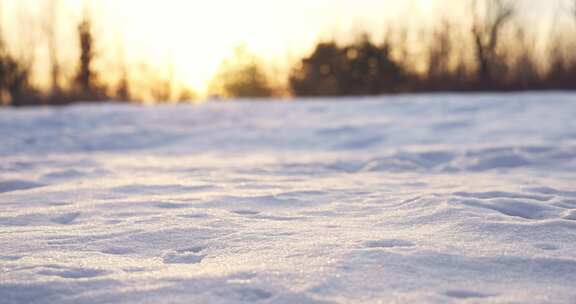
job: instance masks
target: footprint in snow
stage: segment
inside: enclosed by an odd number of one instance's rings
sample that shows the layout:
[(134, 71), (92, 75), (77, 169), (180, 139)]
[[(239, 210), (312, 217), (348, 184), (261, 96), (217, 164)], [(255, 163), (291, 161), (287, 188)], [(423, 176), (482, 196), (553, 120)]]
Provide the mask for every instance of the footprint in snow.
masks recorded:
[(450, 290), (443, 293), (447, 296), (453, 298), (463, 299), (480, 298), (484, 298), (496, 296), (492, 294), (487, 294), (473, 291), (465, 290)]
[(547, 205), (515, 199), (493, 199), (489, 201), (477, 200), (465, 200), (461, 201), (461, 204), (471, 207), (484, 209), (498, 212), (506, 216), (521, 218), (528, 220), (539, 220), (557, 217), (557, 211), (555, 207)]
[(16, 261), (21, 259), (23, 257), (21, 256), (11, 255), (8, 255), (4, 256), (0, 256), (0, 261)]
[(59, 215), (55, 217), (51, 218), (51, 221), (55, 223), (65, 225), (70, 224), (76, 220), (80, 215), (80, 213), (79, 212), (75, 212), (73, 213), (68, 213)]
[(257, 215), (261, 213), (259, 211), (251, 210), (234, 210), (231, 212), (240, 215)]
[(266, 300), (272, 298), (273, 294), (265, 290), (259, 288), (247, 286), (238, 286), (218, 293), (219, 296), (229, 299), (233, 302), (237, 302), (252, 303)]
[(70, 279), (74, 279), (91, 278), (100, 276), (105, 274), (105, 271), (97, 269), (81, 268), (70, 268), (68, 269), (51, 269), (40, 271), (39, 274), (49, 276), (57, 276), (63, 278)]
[(206, 255), (200, 253), (205, 249), (199, 246), (194, 246), (196, 247), (191, 247), (168, 252), (163, 255), (163, 262), (166, 264), (196, 264), (200, 263), (204, 259)]
[(41, 187), (45, 186), (45, 185), (27, 181), (19, 180), (12, 180), (8, 181), (0, 182), (0, 193), (12, 192), (15, 191), (32, 189)]
[(188, 204), (179, 203), (167, 202), (159, 202), (154, 204), (155, 206), (155, 207), (163, 209), (182, 209), (190, 207), (190, 205)]
[(111, 248), (106, 248), (100, 251), (102, 253), (112, 255), (122, 255), (134, 253), (134, 250), (130, 248), (122, 247), (109, 247)]
[(195, 219), (206, 218), (210, 216), (208, 214), (200, 213), (190, 213), (192, 214), (186, 214), (178, 215), (176, 216), (180, 218), (191, 219)]
[(85, 177), (88, 173), (77, 170), (72, 169), (72, 170), (57, 171), (55, 172), (49, 173), (44, 175), (43, 178), (61, 180), (78, 178)]
[(129, 267), (122, 269), (125, 272), (130, 273), (134, 273), (143, 272), (147, 270), (145, 267)]
[(386, 239), (384, 240), (379, 240), (369, 241), (365, 243), (365, 246), (369, 248), (385, 248), (404, 247), (413, 247), (414, 245), (412, 242), (404, 240), (396, 239)]
[(560, 247), (553, 244), (543, 243), (538, 244), (534, 245), (534, 247), (542, 250), (546, 250), (550, 251), (559, 250), (560, 248)]

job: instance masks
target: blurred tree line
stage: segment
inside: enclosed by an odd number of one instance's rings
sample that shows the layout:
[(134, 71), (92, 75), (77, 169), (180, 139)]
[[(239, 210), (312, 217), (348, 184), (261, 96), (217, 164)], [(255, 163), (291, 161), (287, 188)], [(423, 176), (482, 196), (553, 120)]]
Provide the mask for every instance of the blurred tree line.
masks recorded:
[[(288, 73), (279, 73), (245, 48), (238, 48), (232, 58), (224, 61), (209, 86), (209, 95), (224, 98), (286, 96), (333, 96), (374, 95), (390, 93), (449, 91), (575, 90), (576, 87), (576, 0), (569, 9), (573, 24), (572, 32), (552, 30), (546, 37), (545, 50), (538, 51), (538, 40), (531, 25), (518, 21), (518, 0), (469, 0), (465, 23), (447, 16), (421, 31), (414, 32), (400, 26), (388, 33), (383, 41), (377, 41), (367, 34), (362, 34), (351, 42), (343, 43), (333, 40), (319, 42), (308, 55), (296, 61)], [(116, 83), (104, 82), (93, 66), (98, 57), (98, 38), (94, 33), (92, 19), (88, 13), (77, 23), (75, 43), (79, 51), (76, 61), (68, 64), (75, 67), (70, 75), (64, 77), (54, 37), (54, 24), (57, 19), (55, 5), (59, 0), (46, 0), (52, 4), (45, 33), (48, 38), (51, 84), (49, 91), (42, 91), (32, 83), (34, 60), (16, 56), (8, 49), (4, 40), (0, 36), (0, 104), (17, 106), (51, 104), (65, 104), (76, 101), (103, 100), (130, 101), (144, 98), (135, 93), (138, 89), (131, 75), (135, 73), (123, 65)], [(144, 86), (152, 99), (158, 101), (192, 100), (196, 95), (189, 89), (177, 90), (170, 67), (167, 77), (152, 70), (142, 74), (150, 75)], [(416, 38), (419, 46), (417, 51), (415, 45), (406, 38), (410, 35)]]
[(94, 36), (92, 29), (92, 20), (85, 16), (77, 26), (77, 33), (79, 53), (76, 71), (69, 80), (66, 88), (61, 85), (61, 67), (55, 56), (57, 52), (55, 44), (50, 43), (51, 75), (51, 90), (45, 95), (31, 84), (33, 61), (15, 57), (7, 48), (0, 36), (0, 98), (1, 104), (7, 104), (15, 106), (42, 105), (48, 104), (53, 105), (67, 104), (75, 101), (102, 100), (114, 99), (113, 95), (108, 93), (108, 88), (99, 82), (98, 74), (94, 70), (94, 61), (96, 56)]
[[(42, 0), (42, 14), (33, 18), (41, 20), (19, 20), (21, 27), (31, 27), (29, 34), (33, 38), (32, 28), (39, 25), (42, 40), (46, 45), (31, 44), (26, 46), (29, 56), (17, 55), (14, 49), (10, 49), (3, 36), (4, 32), (0, 30), (0, 105), (24, 106), (37, 105), (62, 105), (82, 101), (116, 101), (127, 102), (149, 100), (168, 102), (187, 101), (195, 99), (195, 92), (177, 84), (172, 75), (172, 67), (168, 71), (167, 75), (145, 64), (129, 68), (123, 61), (122, 47), (118, 56), (121, 65), (112, 66), (109, 62), (104, 65), (106, 69), (99, 71), (96, 66), (102, 58), (101, 38), (96, 34), (94, 16), (86, 5), (83, 14), (75, 25), (74, 36), (70, 41), (64, 41), (58, 32), (60, 19), (64, 17), (62, 13), (63, 8), (61, 0)], [(36, 57), (38, 49), (42, 49), (46, 46), (49, 75), (47, 88), (42, 88), (34, 81), (35, 65), (40, 65)], [(62, 54), (72, 49), (77, 49), (75, 59), (64, 61)], [(110, 79), (109, 74), (119, 74), (118, 79)], [(141, 79), (137, 82), (131, 74), (139, 74)], [(3, 7), (3, 0), (0, 0), (0, 12)]]
[[(508, 0), (472, 0), (469, 9), (469, 28), (463, 30), (458, 22), (446, 18), (437, 23), (436, 28), (429, 28), (419, 34), (418, 41), (426, 43), (424, 51), (413, 56), (407, 55), (410, 45), (401, 29), (397, 39), (389, 37), (379, 44), (372, 42), (368, 35), (364, 35), (355, 42), (340, 45), (334, 41), (318, 43), (312, 54), (301, 60), (291, 72), (289, 86), (294, 96), (321, 96), (372, 95), (403, 92), (549, 90), (555, 89), (572, 90), (576, 88), (576, 35), (567, 36), (562, 30), (548, 34), (548, 47), (543, 54), (537, 54), (536, 39), (524, 25), (517, 21), (518, 1)], [(576, 1), (572, 2), (571, 12), (576, 29)]]

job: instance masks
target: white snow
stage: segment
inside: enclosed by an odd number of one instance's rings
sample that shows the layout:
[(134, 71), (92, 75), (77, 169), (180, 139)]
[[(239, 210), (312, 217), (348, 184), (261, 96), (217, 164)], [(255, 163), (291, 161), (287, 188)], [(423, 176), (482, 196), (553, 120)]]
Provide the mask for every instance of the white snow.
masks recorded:
[(58, 108), (0, 109), (0, 303), (507, 303), (576, 303), (576, 95), (567, 93), (498, 94), (470, 95), (447, 94), (286, 102), (245, 102), (147, 107), (121, 104), (87, 104)]

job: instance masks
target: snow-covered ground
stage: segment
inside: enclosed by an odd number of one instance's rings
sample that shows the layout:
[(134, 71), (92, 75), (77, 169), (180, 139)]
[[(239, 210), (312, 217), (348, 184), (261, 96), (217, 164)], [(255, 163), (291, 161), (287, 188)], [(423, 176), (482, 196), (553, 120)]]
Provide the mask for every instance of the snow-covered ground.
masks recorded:
[(551, 93), (496, 95), (426, 95), (289, 102), (248, 102), (148, 107), (106, 104), (89, 104), (60, 108), (0, 109), (0, 303), (442, 303), (576, 303), (576, 94)]

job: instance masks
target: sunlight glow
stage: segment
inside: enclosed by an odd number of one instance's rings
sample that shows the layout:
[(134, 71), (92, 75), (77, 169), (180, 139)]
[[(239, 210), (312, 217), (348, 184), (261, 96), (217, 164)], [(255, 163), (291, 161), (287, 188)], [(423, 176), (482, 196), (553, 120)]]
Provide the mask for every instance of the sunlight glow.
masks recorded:
[[(200, 95), (206, 94), (206, 89), (224, 59), (229, 58), (237, 46), (243, 46), (284, 73), (300, 57), (309, 52), (318, 41), (324, 39), (357, 37), (359, 33), (368, 32), (377, 40), (383, 39), (388, 27), (400, 26), (408, 24), (423, 27), (434, 17), (457, 15), (465, 2), (446, 0), (314, 0), (271, 1), (261, 0), (222, 0), (200, 1), (178, 0), (25, 0), (13, 1), (1, 0), (3, 32), (19, 44), (15, 48), (22, 53), (33, 49), (32, 55), (46, 71), (40, 74), (47, 78), (47, 67), (46, 34), (41, 30), (47, 2), (54, 1), (64, 7), (65, 12), (58, 16), (58, 33), (59, 45), (67, 46), (57, 50), (63, 61), (73, 61), (77, 56), (76, 47), (69, 47), (75, 36), (76, 25), (87, 9), (94, 18), (100, 60), (99, 71), (103, 76), (113, 80), (118, 74), (116, 67), (122, 64), (133, 66), (145, 65), (149, 68), (148, 73), (154, 73), (162, 77), (172, 77), (179, 85), (193, 88)], [(532, 7), (542, 7), (543, 0), (526, 0), (522, 3), (535, 3)], [(40, 29), (35, 33), (29, 33), (30, 25)], [(27, 17), (26, 25), (22, 23), (23, 17)], [(17, 27), (11, 26), (20, 23)]]
[[(128, 58), (147, 61), (159, 65), (171, 64), (174, 68), (175, 77), (202, 92), (222, 61), (231, 55), (236, 46), (245, 45), (248, 49), (264, 59), (282, 65), (294, 57), (309, 51), (311, 46), (319, 39), (337, 35), (334, 31), (351, 30), (364, 31), (368, 28), (383, 28), (384, 24), (379, 16), (392, 16), (400, 12), (402, 5), (395, 1), (384, 1), (364, 0), (362, 4), (350, 1), (293, 1), (275, 2), (258, 0), (236, 1), (215, 0), (202, 2), (179, 0), (154, 1), (130, 0), (101, 0), (97, 6), (99, 13), (112, 22), (119, 25), (116, 29), (124, 41)], [(430, 0), (419, 0), (425, 3), (424, 7), (430, 8)]]

